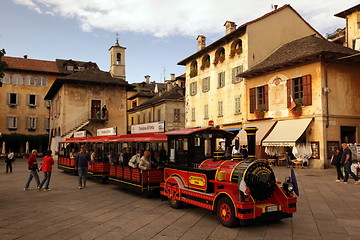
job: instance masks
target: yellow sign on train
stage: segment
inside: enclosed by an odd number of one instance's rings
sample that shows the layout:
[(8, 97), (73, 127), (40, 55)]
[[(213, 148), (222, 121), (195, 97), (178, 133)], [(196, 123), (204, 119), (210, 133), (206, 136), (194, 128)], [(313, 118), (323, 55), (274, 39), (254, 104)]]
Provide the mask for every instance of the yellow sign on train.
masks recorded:
[(189, 178), (189, 182), (193, 185), (201, 186), (205, 186), (205, 179), (202, 177), (194, 176), (190, 176)]

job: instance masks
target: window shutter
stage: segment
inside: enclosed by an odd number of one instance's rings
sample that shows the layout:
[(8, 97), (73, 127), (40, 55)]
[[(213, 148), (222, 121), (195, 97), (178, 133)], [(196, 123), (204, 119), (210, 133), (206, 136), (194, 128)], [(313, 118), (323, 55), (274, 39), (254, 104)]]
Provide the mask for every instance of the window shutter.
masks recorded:
[(28, 117), (26, 117), (26, 129), (29, 129), (30, 127), (30, 118)]
[(35, 106), (39, 106), (39, 95), (35, 95)]
[(10, 93), (7, 93), (7, 95), (6, 102), (8, 106), (10, 103)]
[(14, 128), (19, 128), (19, 124), (20, 126), (19, 122), (19, 118), (18, 117), (14, 117), (13, 120), (14, 121), (13, 124)]
[(34, 118), (34, 124), (33, 128), (36, 129), (37, 129), (38, 122), (38, 118), (36, 118), (38, 117)]
[(30, 104), (30, 96), (28, 93), (26, 96), (26, 105), (29, 106)]
[(286, 83), (287, 89), (287, 108), (290, 108), (291, 106), (291, 79), (288, 79)]
[(265, 85), (264, 88), (264, 101), (265, 105), (264, 107), (265, 109), (263, 110), (267, 111), (269, 110), (268, 97), (268, 85)]
[(305, 106), (312, 105), (312, 92), (311, 79), (311, 75), (307, 75), (302, 77), (303, 85), (303, 94), (304, 92), (303, 99), (303, 105)]
[(6, 120), (6, 125), (9, 130), (10, 127), (10, 117), (7, 117)]
[(222, 77), (222, 87), (226, 86), (225, 85), (225, 72), (223, 72), (221, 73)]
[(252, 88), (248, 91), (250, 91), (250, 113), (254, 113), (256, 108), (256, 88)]
[(236, 68), (233, 68), (232, 71), (232, 83), (235, 83), (236, 81), (236, 72), (237, 74)]
[(210, 77), (208, 77), (207, 80), (207, 91), (211, 90), (210, 89)]

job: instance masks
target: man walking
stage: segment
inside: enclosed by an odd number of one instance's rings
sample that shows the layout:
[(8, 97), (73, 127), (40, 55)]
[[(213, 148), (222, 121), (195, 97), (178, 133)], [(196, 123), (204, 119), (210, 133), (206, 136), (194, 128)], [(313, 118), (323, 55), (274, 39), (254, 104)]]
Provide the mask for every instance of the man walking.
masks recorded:
[(344, 165), (345, 176), (344, 180), (344, 184), (347, 184), (348, 182), (349, 174), (352, 176), (355, 181), (354, 185), (355, 184), (359, 184), (360, 182), (359, 178), (351, 171), (352, 157), (352, 153), (350, 149), (348, 147), (346, 143), (342, 143), (343, 152), (342, 155), (342, 162)]
[[(82, 187), (86, 187), (86, 176), (88, 168), (88, 163), (90, 163), (90, 154), (87, 152), (86, 151), (85, 146), (81, 146), (80, 151), (76, 158), (75, 168), (78, 170), (79, 184), (79, 189), (82, 189)], [(84, 179), (84, 184), (82, 184), (82, 179)]]

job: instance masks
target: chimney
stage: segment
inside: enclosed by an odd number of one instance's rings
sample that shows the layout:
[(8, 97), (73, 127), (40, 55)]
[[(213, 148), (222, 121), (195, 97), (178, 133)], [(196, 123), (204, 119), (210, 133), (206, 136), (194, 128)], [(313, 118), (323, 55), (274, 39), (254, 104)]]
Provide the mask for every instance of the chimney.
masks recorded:
[(277, 10), (278, 6), (279, 5), (274, 5), (274, 10)]
[(145, 81), (148, 85), (150, 82), (150, 75), (146, 75), (145, 77)]
[(27, 59), (28, 57), (28, 55), (23, 55), (24, 59)]
[(175, 74), (173, 73), (170, 74), (170, 79), (171, 81), (175, 80)]
[(232, 32), (236, 29), (236, 25), (235, 22), (227, 21), (226, 21), (224, 25), (226, 28), (226, 35)]
[(205, 48), (206, 46), (206, 37), (202, 35), (198, 35), (197, 39), (198, 43), (198, 51), (199, 51)]
[(166, 91), (170, 91), (173, 87), (172, 83), (170, 83), (172, 82), (167, 80), (166, 83)]

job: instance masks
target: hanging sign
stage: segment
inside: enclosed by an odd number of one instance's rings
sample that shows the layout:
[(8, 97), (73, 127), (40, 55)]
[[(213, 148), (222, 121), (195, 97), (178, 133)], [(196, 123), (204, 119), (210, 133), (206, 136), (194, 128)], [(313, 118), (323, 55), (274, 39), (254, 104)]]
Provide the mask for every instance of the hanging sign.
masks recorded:
[(97, 129), (97, 136), (113, 136), (117, 135), (117, 128), (115, 127), (111, 127), (113, 128), (109, 128)]
[(86, 130), (82, 130), (84, 131), (78, 131), (74, 133), (74, 138), (85, 137), (86, 137)]
[(131, 134), (147, 133), (164, 132), (165, 130), (165, 122), (153, 122), (155, 123), (151, 123), (134, 125), (131, 126)]

